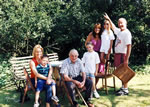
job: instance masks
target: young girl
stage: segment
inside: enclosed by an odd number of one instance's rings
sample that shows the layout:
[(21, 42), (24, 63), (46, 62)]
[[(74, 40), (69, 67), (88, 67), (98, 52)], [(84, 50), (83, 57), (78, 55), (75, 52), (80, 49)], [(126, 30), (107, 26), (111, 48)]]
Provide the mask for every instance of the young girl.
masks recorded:
[[(100, 57), (103, 64), (104, 62), (104, 65), (107, 60), (108, 60), (112, 49), (113, 42), (114, 38), (115, 40), (114, 35), (112, 31), (110, 28), (110, 22), (107, 20), (105, 20), (104, 23), (104, 30), (101, 36), (102, 43), (100, 51), (101, 53)], [(106, 54), (106, 58), (104, 58), (105, 56)]]
[(93, 47), (94, 49), (94, 47), (92, 43), (93, 42), (88, 42), (86, 45), (86, 47), (88, 51), (89, 52), (85, 52), (83, 56), (82, 60), (85, 66), (85, 71), (88, 78), (92, 80), (93, 84), (93, 93), (96, 98), (99, 98), (100, 97), (96, 89), (95, 82), (95, 76), (98, 71), (98, 67), (100, 62), (98, 53), (94, 51)]

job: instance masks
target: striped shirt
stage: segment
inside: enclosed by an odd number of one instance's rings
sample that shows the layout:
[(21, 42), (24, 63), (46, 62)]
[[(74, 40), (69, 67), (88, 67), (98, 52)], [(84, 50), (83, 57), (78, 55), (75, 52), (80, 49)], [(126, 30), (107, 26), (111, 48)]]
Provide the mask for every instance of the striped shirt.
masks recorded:
[(71, 78), (73, 78), (79, 76), (81, 72), (85, 72), (84, 69), (84, 67), (82, 61), (78, 58), (75, 63), (72, 63), (70, 59), (71, 58), (68, 58), (64, 60), (60, 71), (61, 74), (65, 74), (69, 76)]
[(48, 77), (48, 75), (50, 68), (49, 64), (48, 63), (46, 67), (43, 67), (40, 63), (39, 66), (38, 64), (36, 68), (38, 72), (39, 73), (47, 77)]

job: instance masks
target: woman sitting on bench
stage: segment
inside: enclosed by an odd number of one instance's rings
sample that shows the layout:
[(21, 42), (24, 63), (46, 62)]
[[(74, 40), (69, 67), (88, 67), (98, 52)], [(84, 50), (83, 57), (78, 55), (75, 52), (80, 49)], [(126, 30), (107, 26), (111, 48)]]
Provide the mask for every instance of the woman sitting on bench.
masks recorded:
[(33, 49), (32, 56), (33, 54), (33, 59), (31, 60), (29, 66), (30, 64), (31, 74), (31, 81), (34, 87), (35, 85), (35, 76), (41, 79), (46, 80), (47, 85), (46, 90), (46, 107), (50, 107), (50, 104), (49, 104), (51, 100), (52, 94), (52, 88), (50, 84), (51, 82), (51, 78), (49, 77), (50, 75), (47, 77), (44, 76), (38, 73), (36, 68), (39, 63), (40, 65), (41, 59), (41, 58), (43, 55), (43, 47), (42, 49), (41, 45), (36, 45)]

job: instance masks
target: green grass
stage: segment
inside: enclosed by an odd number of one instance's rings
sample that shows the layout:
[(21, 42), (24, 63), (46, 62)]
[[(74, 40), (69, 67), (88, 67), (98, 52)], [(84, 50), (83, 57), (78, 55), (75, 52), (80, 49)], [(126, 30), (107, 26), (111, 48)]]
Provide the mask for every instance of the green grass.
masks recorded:
[[(109, 93), (107, 96), (104, 91), (98, 91), (101, 96), (100, 99), (95, 99), (95, 97), (92, 101), (95, 105), (95, 107), (150, 107), (150, 74), (144, 75), (137, 74), (131, 81), (130, 79), (129, 85), (129, 89), (130, 93), (129, 96), (116, 96), (114, 95), (114, 91), (111, 89), (109, 89)], [(0, 90), (0, 107), (20, 107), (21, 105), (22, 104), (18, 103), (19, 99), (19, 95), (20, 95), (15, 89), (12, 85), (10, 86), (8, 86)], [(62, 104), (62, 107), (69, 107), (69, 105), (70, 105), (66, 96), (64, 98), (63, 96), (64, 94), (60, 93), (62, 94), (59, 94), (60, 103)], [(34, 101), (34, 95), (30, 90), (29, 95), (31, 100), (24, 103), (24, 107), (33, 107)], [(43, 101), (42, 106), (43, 107), (45, 107), (44, 102), (45, 104), (44, 98), (45, 100), (45, 95), (43, 91), (41, 97)], [(120, 80), (116, 78), (116, 85), (118, 89), (121, 85), (121, 84)], [(80, 105), (80, 107), (84, 107), (85, 106), (81, 105), (82, 103), (83, 102), (79, 101)], [(99, 81), (98, 87), (102, 86), (101, 85), (101, 81)], [(112, 82), (110, 78), (109, 83), (111, 83)]]

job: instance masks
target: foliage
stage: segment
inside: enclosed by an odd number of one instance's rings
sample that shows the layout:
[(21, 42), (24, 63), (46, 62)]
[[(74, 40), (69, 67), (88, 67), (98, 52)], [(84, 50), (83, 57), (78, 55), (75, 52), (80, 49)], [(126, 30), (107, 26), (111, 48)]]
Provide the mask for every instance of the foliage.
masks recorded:
[(0, 55), (0, 89), (3, 85), (4, 87), (8, 82), (9, 81), (11, 80), (10, 67), (10, 63), (9, 65), (8, 60), (3, 58), (4, 57)]
[(106, 11), (116, 25), (119, 17), (125, 17), (128, 21), (128, 27), (131, 32), (133, 36), (133, 42), (131, 58), (131, 64), (141, 64), (145, 63), (148, 56), (150, 52), (150, 48), (148, 48), (150, 45), (150, 14), (149, 16), (150, 10), (150, 1), (146, 0), (0, 0), (0, 50), (2, 54), (9, 53), (12, 55), (22, 56), (31, 54), (31, 52), (35, 44), (40, 44), (43, 46), (46, 53), (49, 53), (54, 51), (59, 53), (60, 59), (65, 59), (68, 55), (68, 51), (73, 48), (76, 48), (79, 52), (81, 58), (85, 50), (84, 43), (87, 35), (92, 31), (94, 24), (98, 22), (102, 23), (104, 19), (102, 14)]
[[(0, 55), (10, 56), (14, 55), (19, 56), (31, 55), (33, 47), (37, 44), (41, 44), (43, 46), (46, 53), (54, 52), (58, 52), (60, 59), (64, 59), (64, 58), (68, 57), (68, 53), (70, 49), (75, 48), (79, 51), (80, 58), (86, 50), (84, 45), (86, 37), (92, 30), (95, 23), (99, 22), (102, 23), (104, 19), (102, 14), (106, 11), (116, 25), (119, 17), (125, 17), (128, 22), (128, 27), (132, 34), (133, 38), (132, 52), (130, 59), (131, 65), (137, 65), (134, 70), (145, 72), (149, 72), (149, 69), (141, 67), (144, 64), (149, 64), (150, 62), (150, 13), (150, 0), (0, 0)], [(9, 64), (6, 63), (9, 58), (6, 60), (2, 57), (0, 57), (2, 61), (0, 63), (0, 75), (2, 79), (0, 81), (0, 85), (3, 85), (5, 81), (7, 81), (8, 70)]]
[(0, 47), (3, 47), (0, 49), (4, 52), (16, 53), (18, 55), (22, 55), (29, 54), (29, 48), (38, 43), (42, 44), (41, 41), (46, 35), (44, 34), (51, 31), (51, 28), (53, 25), (51, 17), (48, 14), (46, 6), (47, 4), (51, 4), (47, 1), (47, 2), (37, 0), (31, 1), (33, 0), (0, 0), (0, 13), (1, 17), (0, 22), (0, 43), (1, 41)]
[[(150, 16), (150, 1), (146, 0), (120, 0), (114, 1), (112, 6), (113, 10), (110, 12), (108, 9), (108, 14), (109, 12), (113, 20), (118, 21), (116, 20), (120, 17), (125, 17), (127, 19), (128, 23), (128, 28), (131, 32), (133, 37), (133, 41), (131, 57), (131, 63), (134, 64), (146, 64), (146, 60), (148, 55), (149, 55), (150, 51)], [(115, 22), (116, 24), (118, 23), (116, 22)]]

